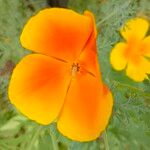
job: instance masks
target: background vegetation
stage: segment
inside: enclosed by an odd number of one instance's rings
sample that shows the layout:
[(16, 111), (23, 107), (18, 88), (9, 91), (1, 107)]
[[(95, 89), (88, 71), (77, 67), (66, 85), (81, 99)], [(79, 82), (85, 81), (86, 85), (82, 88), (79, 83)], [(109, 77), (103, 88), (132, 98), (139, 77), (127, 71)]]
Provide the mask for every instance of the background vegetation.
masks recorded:
[[(150, 81), (146, 80), (141, 83), (136, 83), (125, 76), (125, 71), (117, 72), (112, 69), (109, 62), (109, 57), (110, 51), (114, 44), (122, 39), (118, 31), (121, 25), (129, 18), (137, 16), (146, 17), (150, 22), (150, 0), (75, 0), (66, 0), (62, 1), (58, 0), (53, 0), (49, 1), (43, 0), (0, 0), (0, 150), (149, 150), (150, 148)], [(27, 51), (20, 46), (19, 37), (24, 24), (28, 19), (29, 17), (33, 15), (39, 10), (46, 7), (50, 7), (51, 6), (61, 6), (71, 8), (76, 11), (81, 12), (85, 10), (90, 10), (95, 14), (98, 31), (99, 31), (97, 43), (98, 47), (99, 60), (101, 67), (103, 79), (113, 92), (115, 102), (112, 117), (106, 130), (101, 137), (94, 141), (82, 143), (69, 140), (61, 135), (57, 130), (54, 123), (48, 126), (42, 126), (29, 120), (20, 114), (9, 102), (7, 94), (7, 88), (12, 70), (16, 63), (25, 55), (29, 53), (29, 51)]]

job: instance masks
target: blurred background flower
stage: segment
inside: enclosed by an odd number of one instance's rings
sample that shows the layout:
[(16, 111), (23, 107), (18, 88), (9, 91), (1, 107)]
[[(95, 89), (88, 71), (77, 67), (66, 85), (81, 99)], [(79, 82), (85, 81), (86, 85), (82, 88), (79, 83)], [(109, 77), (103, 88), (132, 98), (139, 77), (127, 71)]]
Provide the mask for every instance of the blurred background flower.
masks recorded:
[(148, 74), (150, 74), (150, 62), (148, 58), (147, 59), (145, 58), (150, 56), (150, 36), (146, 36), (149, 28), (149, 22), (146, 20), (142, 18), (135, 18), (128, 20), (122, 27), (120, 31), (120, 32), (124, 39), (124, 41), (117, 43), (113, 49), (112, 50), (110, 56), (110, 61), (114, 69), (118, 70), (119, 71), (125, 69), (126, 71), (126, 75), (130, 78), (137, 82), (140, 82), (144, 80), (144, 79), (148, 79)]

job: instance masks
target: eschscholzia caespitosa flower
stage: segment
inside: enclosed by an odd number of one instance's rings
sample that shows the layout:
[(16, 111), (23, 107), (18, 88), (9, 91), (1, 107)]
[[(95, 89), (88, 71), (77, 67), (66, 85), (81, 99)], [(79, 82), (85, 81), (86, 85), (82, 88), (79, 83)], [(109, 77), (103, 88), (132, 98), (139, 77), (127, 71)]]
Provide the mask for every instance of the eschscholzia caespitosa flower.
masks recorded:
[(64, 135), (74, 140), (81, 141), (88, 141), (96, 139), (106, 127), (108, 123), (112, 110), (113, 101), (111, 93), (108, 89), (102, 82), (97, 58), (96, 41), (96, 30), (92, 13), (85, 11), (84, 15), (81, 15), (69, 9), (57, 8), (49, 8), (41, 11), (30, 19), (25, 26), (21, 35), (21, 42), (22, 46), (37, 53), (35, 54), (31, 54), (24, 57), (17, 65), (13, 72), (9, 86), (9, 96), (11, 103), (15, 105), (20, 111), (29, 118), (41, 124), (46, 125), (56, 120), (58, 130)]
[(150, 58), (150, 36), (145, 37), (149, 27), (149, 24), (147, 20), (140, 18), (135, 18), (128, 21), (127, 22), (121, 29), (120, 32), (123, 37), (126, 41), (127, 42), (121, 42), (117, 43), (113, 49), (112, 48), (110, 59), (112, 65), (114, 69), (118, 70), (118, 71), (122, 70), (126, 68), (126, 72), (127, 76), (135, 81), (140, 82), (144, 80), (144, 79), (148, 79), (148, 74), (150, 74), (150, 62), (148, 58), (149, 56)]

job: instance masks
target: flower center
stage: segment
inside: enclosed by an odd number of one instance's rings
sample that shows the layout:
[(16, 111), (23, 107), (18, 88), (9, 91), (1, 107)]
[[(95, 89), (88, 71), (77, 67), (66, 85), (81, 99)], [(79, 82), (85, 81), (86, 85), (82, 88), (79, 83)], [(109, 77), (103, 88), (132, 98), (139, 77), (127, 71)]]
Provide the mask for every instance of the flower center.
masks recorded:
[(80, 68), (79, 63), (73, 63), (71, 68), (71, 72), (72, 76), (74, 76), (78, 73), (76, 72), (79, 72)]
[(141, 54), (141, 41), (134, 39), (132, 39), (128, 41), (128, 46), (125, 52), (125, 57), (129, 60), (136, 63), (137, 62), (138, 62), (139, 57)]

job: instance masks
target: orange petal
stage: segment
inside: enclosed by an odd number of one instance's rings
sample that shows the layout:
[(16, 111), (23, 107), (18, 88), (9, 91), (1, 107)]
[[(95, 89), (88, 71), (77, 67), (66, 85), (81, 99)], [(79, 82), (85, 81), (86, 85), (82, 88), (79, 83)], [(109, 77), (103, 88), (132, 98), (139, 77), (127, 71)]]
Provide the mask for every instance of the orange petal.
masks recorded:
[(36, 121), (39, 123), (44, 124), (48, 124), (53, 121), (57, 117), (64, 102), (64, 98), (70, 81), (70, 79), (67, 68), (67, 64), (63, 62), (54, 59), (47, 56), (42, 55), (38, 54), (33, 54), (25, 57), (21, 60), (14, 70), (12, 76), (9, 87), (9, 97), (12, 103), (25, 115), (31, 119)]
[(24, 47), (28, 49), (32, 50), (36, 52), (52, 56), (68, 61), (73, 60), (77, 57), (87, 41), (92, 32), (93, 28), (93, 23), (91, 19), (92, 18), (86, 17), (88, 16), (81, 15), (73, 11), (68, 9), (58, 8), (49, 8), (51, 9), (46, 9), (41, 11), (36, 15), (29, 20), (25, 26), (20, 39), (23, 46)]
[(144, 56), (150, 57), (150, 36), (147, 37), (142, 41), (141, 52)]
[(133, 38), (136, 39), (134, 38), (139, 39), (143, 39), (147, 32), (149, 27), (149, 24), (147, 20), (140, 18), (133, 18), (135, 19), (131, 19), (128, 21), (126, 23), (121, 29), (120, 31), (123, 37), (128, 41)]
[(68, 92), (65, 101), (64, 106), (61, 112), (57, 122), (58, 130), (64, 135), (74, 140), (81, 141), (88, 141), (96, 139), (100, 134), (106, 127), (108, 123), (112, 110), (113, 101), (112, 98), (110, 91), (106, 88), (103, 89), (103, 85), (101, 84), (100, 83), (98, 79), (94, 77), (87, 73), (87, 74), (84, 75), (80, 74), (75, 78), (72, 81)]
[[(83, 71), (87, 71), (100, 79), (101, 79), (100, 70), (98, 59), (97, 49), (96, 44), (96, 27), (93, 31), (93, 32), (90, 37), (82, 51), (79, 56), (77, 60), (83, 69)], [(88, 12), (86, 12), (86, 15), (93, 15)], [(93, 17), (93, 21), (94, 23), (94, 19)]]
[(100, 70), (100, 69), (97, 56), (98, 56), (97, 53), (96, 42), (95, 38), (91, 37), (91, 38), (86, 46), (83, 50), (77, 61), (78, 61), (81, 66), (81, 69), (82, 67), (84, 72), (84, 70), (87, 71), (100, 79), (101, 79)]
[(96, 27), (95, 18), (92, 12), (88, 11), (86, 11), (85, 10), (84, 15), (89, 17), (92, 21), (94, 26), (94, 31), (93, 29), (94, 33), (94, 36), (96, 39), (97, 35), (97, 31)]
[(111, 64), (113, 67), (115, 69), (119, 71), (124, 69), (126, 66), (127, 62), (127, 58), (125, 56), (125, 52), (127, 48), (127, 44), (126, 44), (122, 42), (121, 42), (117, 44), (116, 44), (114, 48), (113, 48), (111, 52), (110, 59)]
[(143, 81), (143, 80), (148, 78), (147, 74), (150, 74), (150, 61), (149, 61), (145, 58), (144, 57), (140, 57), (136, 63), (130, 62), (128, 63), (126, 72), (127, 76), (136, 81), (139, 82)]

